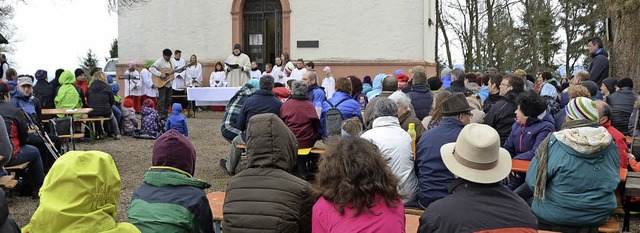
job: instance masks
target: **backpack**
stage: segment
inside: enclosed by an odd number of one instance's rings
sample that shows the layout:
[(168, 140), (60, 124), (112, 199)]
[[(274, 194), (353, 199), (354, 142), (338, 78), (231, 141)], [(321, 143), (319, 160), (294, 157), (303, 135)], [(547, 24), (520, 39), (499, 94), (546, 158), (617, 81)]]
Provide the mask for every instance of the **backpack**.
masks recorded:
[(329, 136), (337, 134), (341, 134), (342, 125), (343, 117), (342, 119), (342, 114), (339, 109), (336, 108), (342, 103), (350, 98), (346, 98), (337, 103), (335, 106), (329, 101), (325, 101), (330, 105), (331, 108), (326, 112), (325, 117), (325, 126), (326, 135)]

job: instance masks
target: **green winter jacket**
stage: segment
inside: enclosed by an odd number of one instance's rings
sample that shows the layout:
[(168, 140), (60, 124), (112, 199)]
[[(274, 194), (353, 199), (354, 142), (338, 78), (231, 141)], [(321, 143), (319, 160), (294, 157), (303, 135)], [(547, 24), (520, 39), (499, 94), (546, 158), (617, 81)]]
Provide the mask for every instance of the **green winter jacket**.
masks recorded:
[(128, 217), (130, 222), (140, 229), (144, 233), (159, 232), (176, 233), (186, 233), (193, 232), (208, 233), (213, 232), (213, 218), (207, 197), (203, 189), (210, 187), (208, 183), (192, 177), (188, 173), (172, 167), (154, 166), (144, 174), (144, 182), (135, 192), (132, 197), (132, 201), (127, 212)]
[(40, 204), (33, 215), (29, 224), (22, 229), (22, 233), (44, 233), (48, 232), (55, 233), (61, 232), (70, 233), (133, 233), (140, 232), (136, 227), (128, 223), (116, 223), (115, 218), (117, 211), (117, 205), (121, 188), (121, 180), (114, 162), (110, 155), (99, 151), (72, 151), (63, 155), (54, 163), (46, 177), (39, 193), (40, 197)]
[[(59, 81), (61, 85), (57, 91), (57, 94), (54, 100), (55, 108), (58, 109), (71, 109), (82, 108), (83, 104), (80, 95), (78, 91), (74, 85), (76, 81), (74, 74), (70, 70), (66, 70), (59, 76)], [(58, 117), (64, 117), (64, 115), (59, 114)], [(80, 117), (80, 115), (76, 116), (73, 117)]]

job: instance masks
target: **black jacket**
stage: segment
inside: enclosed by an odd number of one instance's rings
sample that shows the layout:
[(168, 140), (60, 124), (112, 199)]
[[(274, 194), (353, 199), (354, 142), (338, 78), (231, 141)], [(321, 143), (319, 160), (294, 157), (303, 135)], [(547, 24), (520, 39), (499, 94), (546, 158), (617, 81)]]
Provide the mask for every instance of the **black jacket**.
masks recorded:
[(19, 227), (11, 217), (10, 219), (9, 213), (9, 209), (6, 201), (4, 192), (0, 189), (0, 232), (5, 233), (17, 233), (21, 232)]
[(495, 103), (487, 113), (484, 119), (484, 123), (494, 128), (499, 134), (501, 142), (500, 145), (504, 145), (511, 131), (512, 126), (515, 121), (515, 111), (517, 108), (517, 96), (523, 92), (508, 91), (504, 98)]
[(500, 94), (498, 93), (494, 94), (489, 94), (487, 98), (485, 100), (483, 104), (483, 111), (486, 113), (488, 113), (492, 106), (497, 102), (502, 99), (502, 96), (498, 95)]
[(429, 115), (431, 111), (433, 102), (433, 95), (429, 88), (429, 86), (425, 84), (416, 84), (412, 86), (412, 90), (408, 94), (415, 111), (417, 118), (421, 120), (425, 117)]
[(225, 233), (244, 232), (279, 232), (284, 233), (291, 232), (311, 232), (311, 212), (313, 204), (309, 197), (310, 191), (310, 185), (305, 181), (291, 174), (294, 168), (298, 149), (295, 136), (275, 114), (261, 114), (253, 117), (249, 120), (251, 127), (247, 129), (247, 156), (249, 161), (248, 168), (232, 177), (228, 184), (223, 209), (223, 221), (222, 226)]
[(452, 93), (461, 93), (465, 95), (465, 97), (468, 97), (474, 94), (474, 93), (467, 88), (465, 86), (463, 82), (457, 81), (452, 81), (450, 87), (445, 89), (446, 90)]
[(94, 81), (89, 88), (87, 93), (88, 107), (93, 109), (92, 113), (87, 114), (91, 117), (110, 117), (112, 112), (110, 107), (115, 103), (113, 92), (109, 85), (101, 81)]
[(484, 184), (474, 183), (457, 177), (449, 186), (449, 195), (431, 204), (420, 218), (419, 232), (423, 233), (434, 232), (476, 232), (494, 230), (508, 228), (514, 232), (537, 232), (537, 219), (526, 202), (521, 198), (498, 183), (488, 184)]
[(55, 107), (54, 100), (55, 96), (54, 87), (51, 85), (45, 80), (38, 80), (38, 81), (33, 87), (33, 93), (37, 98), (41, 100), (41, 108), (46, 109), (54, 109)]
[(589, 66), (588, 70), (590, 74), (590, 80), (596, 82), (599, 88), (603, 80), (609, 77), (609, 66), (608, 53), (603, 49), (599, 49), (596, 53), (592, 54), (593, 60)]
[(632, 114), (637, 96), (629, 87), (624, 87), (619, 90), (613, 93), (606, 98), (606, 102), (611, 106), (612, 113), (611, 122), (612, 126), (625, 135), (630, 135), (629, 129), (629, 123), (631, 114)]

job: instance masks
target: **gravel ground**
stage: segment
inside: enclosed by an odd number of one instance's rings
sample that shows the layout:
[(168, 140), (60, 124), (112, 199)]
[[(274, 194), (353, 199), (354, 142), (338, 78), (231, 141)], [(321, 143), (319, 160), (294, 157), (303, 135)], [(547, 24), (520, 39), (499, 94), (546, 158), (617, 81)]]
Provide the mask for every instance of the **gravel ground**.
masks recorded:
[[(105, 139), (97, 141), (94, 145), (84, 141), (75, 145), (78, 150), (100, 150), (112, 155), (120, 174), (122, 182), (122, 190), (118, 205), (117, 221), (127, 221), (126, 212), (133, 192), (141, 184), (144, 172), (151, 166), (151, 157), (154, 140), (136, 139), (124, 136), (122, 140)], [(220, 123), (222, 119), (223, 112), (197, 111), (197, 118), (188, 118), (190, 139), (197, 151), (197, 157), (195, 177), (202, 179), (210, 183), (213, 186), (204, 192), (224, 191), (230, 178), (220, 168), (218, 164), (219, 159), (225, 157), (229, 150), (229, 143), (220, 135)], [(21, 227), (27, 224), (38, 205), (38, 200), (33, 200), (29, 197), (15, 196), (7, 199), (12, 217)], [(640, 215), (634, 215), (631, 219), (631, 232), (640, 232)], [(613, 217), (622, 224), (622, 215)]]
[[(97, 141), (94, 145), (87, 142), (76, 143), (76, 150), (101, 150), (113, 156), (122, 181), (122, 189), (118, 205), (117, 221), (127, 221), (126, 211), (133, 193), (142, 182), (144, 172), (151, 166), (152, 149), (154, 140), (147, 140), (125, 137), (121, 140), (105, 139)], [(222, 119), (223, 112), (197, 111), (197, 118), (188, 118), (190, 139), (197, 151), (197, 155), (195, 177), (209, 182), (212, 186), (204, 192), (225, 191), (229, 177), (221, 170), (218, 164), (219, 159), (225, 157), (229, 149), (229, 143), (220, 135), (220, 123)], [(21, 227), (26, 225), (35, 211), (39, 202), (28, 197), (16, 196), (7, 199), (12, 217)]]

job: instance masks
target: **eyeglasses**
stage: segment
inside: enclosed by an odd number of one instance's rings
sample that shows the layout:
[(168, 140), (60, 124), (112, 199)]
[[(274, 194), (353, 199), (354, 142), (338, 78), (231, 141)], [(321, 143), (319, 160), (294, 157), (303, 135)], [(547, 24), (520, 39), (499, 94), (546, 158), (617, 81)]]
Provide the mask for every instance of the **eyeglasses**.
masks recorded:
[(511, 85), (507, 84), (502, 84), (501, 82), (500, 86), (504, 86), (508, 87)]

